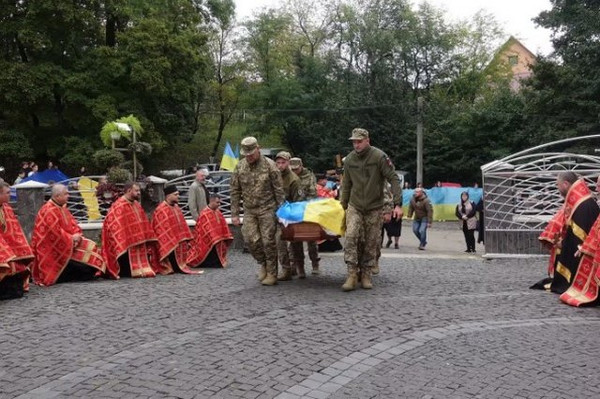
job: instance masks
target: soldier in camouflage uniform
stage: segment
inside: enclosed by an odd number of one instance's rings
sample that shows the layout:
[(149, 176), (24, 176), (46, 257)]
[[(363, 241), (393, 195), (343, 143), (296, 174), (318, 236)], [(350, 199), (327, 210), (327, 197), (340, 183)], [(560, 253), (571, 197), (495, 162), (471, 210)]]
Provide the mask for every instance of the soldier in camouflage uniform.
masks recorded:
[(243, 199), (244, 221), (242, 228), (243, 237), (251, 253), (261, 266), (258, 277), (263, 285), (273, 285), (277, 283), (277, 275), (278, 271), (276, 237), (277, 227), (276, 210), (283, 203), (284, 199), (281, 176), (274, 162), (260, 154), (258, 143), (255, 137), (245, 137), (241, 143), (241, 153), (244, 157), (236, 166), (233, 172), (231, 180), (231, 205), (232, 223), (236, 226), (240, 225), (240, 206)]
[[(300, 186), (300, 179), (290, 170), (290, 163), (291, 153), (282, 151), (277, 154), (275, 159), (276, 165), (281, 174), (282, 180), (282, 185), (286, 201), (291, 202), (296, 202), (301, 200), (302, 194)], [(277, 233), (277, 243), (279, 262), (282, 267), (282, 272), (278, 279), (280, 281), (288, 281), (292, 279), (292, 273), (297, 255), (297, 243), (291, 243), (281, 239), (279, 232)]]
[[(360, 267), (361, 283), (362, 287), (366, 289), (372, 288), (372, 268), (376, 265), (378, 248), (381, 244), (381, 234), (383, 218), (384, 192), (384, 185), (386, 180), (390, 183), (393, 195), (393, 204), (392, 217), (402, 218), (401, 195), (401, 189), (399, 179), (395, 172), (392, 162), (384, 152), (370, 145), (369, 133), (365, 129), (355, 128), (350, 139), (353, 143), (354, 150), (345, 159), (341, 199), (341, 203), (346, 212), (346, 244), (344, 250), (344, 259), (348, 268), (348, 276), (342, 287), (343, 291), (350, 291), (356, 289), (358, 282), (358, 273)], [(359, 258), (359, 242), (364, 232), (364, 247)]]
[[(384, 194), (384, 204), (382, 210), (382, 223), (384, 224), (390, 221), (392, 216), (393, 206), (393, 196), (388, 183), (386, 183), (384, 189), (383, 196)], [(361, 235), (362, 239), (359, 243), (358, 255), (359, 259), (359, 265), (364, 263), (363, 257), (364, 255), (364, 244), (365, 242), (364, 231), (361, 231)], [(375, 265), (371, 269), (371, 274), (375, 275), (379, 274), (379, 260), (381, 256), (381, 244), (377, 248), (377, 253)], [(382, 235), (384, 230), (382, 226)]]
[[(303, 164), (302, 159), (295, 157), (290, 160), (290, 166), (293, 172), (297, 174), (300, 179), (303, 196), (302, 201), (310, 200), (317, 198), (316, 181), (316, 177), (309, 169), (304, 167)], [(308, 241), (307, 246), (309, 255), (312, 265), (312, 274), (314, 275), (319, 274), (319, 258), (317, 242), (315, 241)], [(300, 278), (304, 273), (304, 253), (303, 248), (299, 248), (297, 261)], [(302, 243), (300, 242), (300, 247), (303, 247)]]

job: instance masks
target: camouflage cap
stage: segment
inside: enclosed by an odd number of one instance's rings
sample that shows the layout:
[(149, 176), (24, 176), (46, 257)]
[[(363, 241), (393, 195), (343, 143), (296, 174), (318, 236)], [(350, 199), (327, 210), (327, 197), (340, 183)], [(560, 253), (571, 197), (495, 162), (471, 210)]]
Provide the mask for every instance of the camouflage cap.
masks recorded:
[(352, 134), (349, 140), (359, 140), (368, 139), (369, 137), (369, 133), (366, 129), (360, 128), (356, 128), (352, 130)]
[(275, 159), (281, 158), (286, 160), (289, 161), (291, 157), (291, 155), (289, 152), (285, 151), (281, 151), (276, 155)]
[(303, 165), (301, 158), (295, 157), (290, 159), (290, 167), (293, 169), (298, 169), (302, 167)]
[(241, 141), (241, 145), (240, 154), (243, 156), (249, 155), (253, 153), (258, 147), (258, 142), (256, 138), (255, 137), (249, 136), (250, 137), (246, 137)]

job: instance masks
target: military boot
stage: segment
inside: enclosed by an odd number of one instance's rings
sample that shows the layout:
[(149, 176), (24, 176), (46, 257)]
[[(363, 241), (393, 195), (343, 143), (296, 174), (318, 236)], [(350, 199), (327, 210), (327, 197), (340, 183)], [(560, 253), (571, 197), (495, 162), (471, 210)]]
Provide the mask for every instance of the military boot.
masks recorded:
[(298, 276), (301, 279), (305, 279), (306, 277), (306, 275), (303, 263), (299, 263), (296, 265)]
[(266, 266), (264, 263), (263, 265), (261, 265), (257, 276), (259, 281), (261, 281), (265, 279), (267, 275)]
[(266, 278), (261, 281), (262, 285), (268, 286), (272, 286), (276, 284), (277, 284), (277, 278), (276, 274), (268, 273), (267, 274)]
[(373, 267), (371, 269), (371, 274), (374, 275), (378, 275), (380, 271), (378, 261), (377, 261)]
[(362, 270), (361, 275), (361, 284), (363, 289), (372, 289), (373, 287), (372, 280), (371, 278), (372, 272), (370, 268), (366, 268)]
[(350, 268), (349, 266), (348, 271), (348, 275), (346, 280), (342, 287), (342, 290), (346, 292), (349, 291), (355, 290), (357, 288), (358, 280), (358, 272), (356, 268)]
[(316, 262), (312, 262), (312, 270), (311, 274), (315, 275), (319, 275), (320, 273), (319, 267), (319, 263), (318, 261)]
[(286, 267), (288, 268), (282, 268), (282, 272), (281, 273), (277, 278), (278, 281), (288, 281), (292, 280), (292, 268), (290, 267)]

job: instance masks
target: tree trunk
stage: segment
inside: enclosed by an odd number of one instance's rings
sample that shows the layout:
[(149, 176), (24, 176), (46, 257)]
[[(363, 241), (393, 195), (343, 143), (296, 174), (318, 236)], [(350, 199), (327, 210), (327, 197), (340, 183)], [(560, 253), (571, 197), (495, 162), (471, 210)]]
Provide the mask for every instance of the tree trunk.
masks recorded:
[(211, 156), (215, 157), (225, 128), (226, 124), (225, 115), (225, 111), (223, 106), (220, 107), (219, 123), (218, 132), (214, 147)]

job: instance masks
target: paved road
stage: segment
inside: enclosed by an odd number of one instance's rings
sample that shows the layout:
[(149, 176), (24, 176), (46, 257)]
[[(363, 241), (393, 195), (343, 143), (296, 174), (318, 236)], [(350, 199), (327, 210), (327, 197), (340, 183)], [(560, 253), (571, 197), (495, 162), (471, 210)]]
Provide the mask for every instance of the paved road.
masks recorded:
[[(340, 253), (323, 255), (323, 275), (262, 288), (254, 277), (255, 266), (249, 255), (233, 252), (228, 270), (208, 270), (201, 276), (174, 275), (154, 278), (65, 284), (47, 288), (33, 287), (25, 299), (0, 302), (0, 398), (213, 398), (492, 398), (591, 398), (600, 396), (600, 347), (597, 342), (600, 319), (599, 308), (575, 309), (559, 303), (556, 295), (526, 289), (531, 283), (544, 276), (545, 260), (491, 261), (462, 253), (462, 233), (440, 226), (433, 232), (428, 251), (416, 251), (416, 241), (405, 234), (401, 250), (385, 250), (374, 289), (343, 293), (344, 269)], [(434, 236), (448, 238), (435, 244)]]

